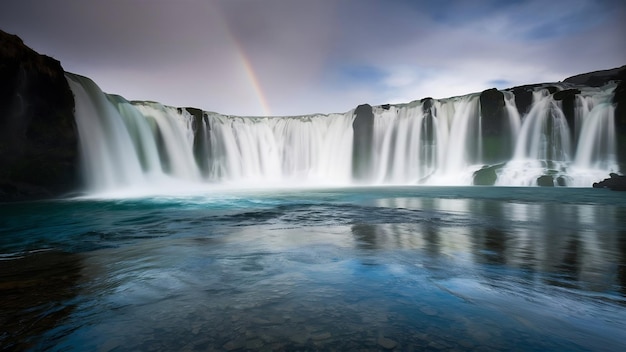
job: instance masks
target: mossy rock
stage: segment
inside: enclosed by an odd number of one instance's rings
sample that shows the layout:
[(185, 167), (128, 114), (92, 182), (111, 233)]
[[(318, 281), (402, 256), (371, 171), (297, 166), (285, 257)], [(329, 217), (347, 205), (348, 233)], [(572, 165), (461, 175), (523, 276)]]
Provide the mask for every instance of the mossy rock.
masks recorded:
[(495, 165), (493, 166), (488, 166), (474, 172), (473, 177), (473, 184), (475, 185), (490, 186), (495, 184), (497, 180), (497, 175), (496, 170), (502, 166), (500, 165)]
[(553, 187), (555, 186), (553, 177), (548, 175), (544, 175), (537, 178), (537, 185), (543, 187)]
[(567, 186), (567, 178), (562, 176), (558, 176), (556, 180), (558, 186), (564, 187)]

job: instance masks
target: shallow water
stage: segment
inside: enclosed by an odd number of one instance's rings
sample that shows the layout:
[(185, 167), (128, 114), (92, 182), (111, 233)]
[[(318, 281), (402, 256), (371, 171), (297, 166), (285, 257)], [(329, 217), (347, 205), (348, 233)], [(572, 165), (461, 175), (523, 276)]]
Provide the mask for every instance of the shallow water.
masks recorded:
[(2, 310), (0, 343), (5, 349), (126, 351), (131, 350), (382, 350), (489, 351), (496, 350), (559, 351), (626, 351), (626, 198), (622, 193), (593, 189), (466, 187), (384, 187), (313, 190), (254, 190), (213, 192), (194, 196), (117, 199), (77, 199), (0, 205), (0, 306)]

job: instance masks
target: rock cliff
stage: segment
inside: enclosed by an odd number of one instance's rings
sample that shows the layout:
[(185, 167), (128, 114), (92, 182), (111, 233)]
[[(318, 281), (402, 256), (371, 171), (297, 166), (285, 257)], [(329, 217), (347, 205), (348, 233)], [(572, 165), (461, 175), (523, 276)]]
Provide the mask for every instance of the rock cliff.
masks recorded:
[(53, 197), (70, 191), (78, 185), (78, 138), (74, 115), (74, 100), (73, 95), (64, 76), (64, 70), (57, 60), (37, 53), (25, 45), (19, 37), (0, 31), (0, 201)]

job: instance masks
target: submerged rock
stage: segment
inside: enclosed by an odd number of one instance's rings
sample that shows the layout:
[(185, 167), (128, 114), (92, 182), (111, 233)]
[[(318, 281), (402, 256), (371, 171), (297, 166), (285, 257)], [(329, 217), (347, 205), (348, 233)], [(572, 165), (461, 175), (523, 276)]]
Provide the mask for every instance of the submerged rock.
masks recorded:
[(387, 338), (383, 336), (380, 336), (377, 341), (377, 344), (387, 350), (391, 350), (395, 348), (397, 346), (397, 342), (391, 339)]
[(593, 188), (607, 188), (612, 190), (621, 191), (626, 191), (626, 176), (618, 175), (614, 173), (611, 173), (609, 178), (599, 182), (593, 184)]

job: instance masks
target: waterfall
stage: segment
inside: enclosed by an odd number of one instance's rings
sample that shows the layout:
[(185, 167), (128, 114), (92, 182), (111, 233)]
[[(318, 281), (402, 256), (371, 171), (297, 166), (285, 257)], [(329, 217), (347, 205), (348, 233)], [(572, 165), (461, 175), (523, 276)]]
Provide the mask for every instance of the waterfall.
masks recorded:
[(554, 100), (551, 94), (547, 90), (533, 91), (533, 105), (525, 120), (520, 132), (519, 141), (516, 145), (514, 156), (514, 160), (539, 160), (570, 161), (571, 151), (570, 130), (562, 110)]
[(159, 138), (159, 145), (161, 148), (162, 171), (166, 171), (170, 174), (175, 177), (192, 181), (200, 180), (200, 172), (195, 160), (193, 152), (193, 142), (194, 136), (192, 126), (193, 120), (191, 114), (184, 110), (179, 114), (177, 109), (170, 107), (166, 107), (157, 103), (136, 103), (133, 106), (137, 112), (143, 116), (147, 121), (153, 121), (153, 130), (154, 136)]
[(75, 112), (80, 144), (81, 158), (84, 178), (89, 190), (98, 190), (115, 188), (144, 181), (141, 163), (137, 156), (131, 132), (118, 112), (95, 83), (84, 77), (68, 75), (68, 82), (74, 94), (76, 103)]
[(470, 95), (457, 99), (443, 102), (445, 105), (452, 106), (447, 110), (452, 112), (451, 116), (449, 113), (443, 116), (447, 119), (450, 126), (449, 139), (442, 141), (446, 146), (445, 157), (445, 161), (440, 172), (440, 177), (453, 183), (466, 183), (468, 176), (466, 172), (468, 166), (479, 163), (482, 156), (482, 148), (480, 129), (480, 121), (478, 113), (478, 95)]
[(576, 167), (587, 169), (602, 169), (606, 170), (617, 171), (616, 138), (614, 127), (614, 118), (615, 108), (610, 102), (610, 96), (607, 94), (597, 96), (591, 96), (583, 97), (582, 95), (578, 101), (577, 118), (581, 125), (578, 142), (577, 151), (575, 162)]
[(246, 117), (230, 116), (188, 108), (173, 108), (153, 102), (130, 102), (120, 96), (105, 94), (90, 79), (67, 73), (67, 79), (75, 96), (77, 121), (84, 179), (88, 192), (124, 190), (143, 188), (157, 192), (175, 183), (187, 185), (305, 186), (367, 184), (391, 184), (458, 185), (489, 184), (513, 186), (555, 185), (560, 186), (589, 186), (612, 172), (618, 172), (617, 138), (614, 126), (613, 83), (600, 88), (572, 88), (566, 84), (533, 88), (530, 108), (524, 112), (518, 111), (513, 91), (490, 91), (491, 97), (483, 102), (482, 93), (444, 99), (425, 99), (406, 104), (374, 106), (365, 105), (345, 113), (279, 117)]
[(600, 88), (586, 88), (575, 96), (574, 106), (575, 115), (573, 122), (576, 126), (570, 126), (564, 113), (563, 102), (554, 100), (554, 95), (546, 89), (540, 89), (533, 92), (533, 101), (530, 111), (521, 119), (521, 126), (513, 158), (500, 170), (496, 184), (503, 185), (522, 186), (549, 185), (587, 187), (594, 182), (604, 179), (608, 173), (619, 171), (616, 152), (617, 148), (614, 123), (614, 108), (611, 103), (612, 93), (616, 85), (612, 83)]
[(349, 184), (351, 177), (352, 133), (352, 113), (293, 117), (231, 117), (212, 113), (208, 117), (210, 148), (208, 180), (265, 185), (270, 184), (300, 184), (304, 185), (327, 184)]
[(152, 188), (147, 185), (153, 184), (155, 189), (163, 182), (173, 177), (190, 181), (200, 181), (200, 174), (193, 158), (191, 127), (191, 115), (187, 113), (182, 115), (177, 113), (177, 109), (166, 107), (156, 103), (139, 103), (133, 104), (118, 96), (104, 94), (96, 84), (87, 78), (71, 74), (66, 74), (67, 80), (75, 96), (75, 111), (78, 130), (84, 179), (88, 191), (95, 192), (136, 188)]
[(374, 174), (371, 178), (377, 184), (388, 183), (399, 184), (416, 183), (424, 176), (421, 172), (428, 172), (428, 165), (424, 165), (420, 156), (422, 150), (427, 142), (424, 138), (422, 123), (424, 118), (421, 107), (403, 107), (397, 110), (383, 110), (379, 109), (375, 113), (373, 142), (374, 146)]

